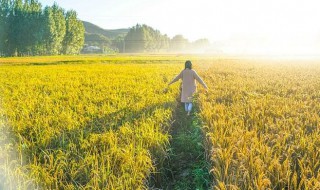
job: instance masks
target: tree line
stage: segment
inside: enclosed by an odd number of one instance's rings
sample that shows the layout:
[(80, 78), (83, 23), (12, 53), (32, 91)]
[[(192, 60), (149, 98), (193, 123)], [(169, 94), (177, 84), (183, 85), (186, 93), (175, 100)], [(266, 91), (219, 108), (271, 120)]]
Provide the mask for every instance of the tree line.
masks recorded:
[(137, 24), (136, 26), (131, 27), (127, 35), (123, 36), (119, 36), (112, 40), (111, 48), (115, 48), (120, 52), (128, 53), (151, 52), (175, 52), (173, 53), (182, 52), (191, 52), (202, 51), (209, 47), (210, 43), (209, 43), (208, 39), (200, 39), (193, 42), (188, 42), (190, 41), (182, 36), (184, 35), (177, 35), (172, 38), (170, 38), (166, 35), (161, 34), (159, 30), (156, 30), (149, 26)]
[(55, 3), (51, 6), (47, 6), (43, 9), (41, 4), (36, 0), (0, 0), (0, 55), (4, 56), (47, 55), (72, 54), (78, 54), (82, 48), (84, 43), (84, 34), (85, 30), (82, 22), (77, 17), (77, 13), (73, 10), (66, 11)]

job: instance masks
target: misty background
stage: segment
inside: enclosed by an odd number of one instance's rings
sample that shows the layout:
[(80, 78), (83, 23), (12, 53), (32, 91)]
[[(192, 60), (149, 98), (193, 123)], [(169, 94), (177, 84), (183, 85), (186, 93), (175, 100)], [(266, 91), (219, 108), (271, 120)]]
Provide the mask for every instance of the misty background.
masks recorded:
[[(221, 1), (213, 0), (186, 1), (178, 0), (171, 1), (167, 0), (112, 0), (108, 1), (92, 0), (90, 2), (70, 0), (66, 1), (58, 0), (23, 1), (19, 0), (2, 0), (0, 19), (0, 38), (1, 44), (0, 51), (1, 55), (9, 56), (14, 55), (44, 55), (90, 53), (200, 53), (236, 55), (320, 55), (320, 25), (316, 19), (320, 17), (320, 13), (317, 9), (319, 3), (314, 0), (294, 0), (268, 1), (244, 0), (240, 1), (232, 0)], [(81, 21), (83, 25), (76, 27), (72, 22)], [(38, 25), (30, 23), (30, 18), (37, 20)], [(72, 19), (68, 19), (69, 15), (73, 15)], [(50, 10), (55, 10), (51, 15)], [(26, 24), (23, 20), (29, 20)]]

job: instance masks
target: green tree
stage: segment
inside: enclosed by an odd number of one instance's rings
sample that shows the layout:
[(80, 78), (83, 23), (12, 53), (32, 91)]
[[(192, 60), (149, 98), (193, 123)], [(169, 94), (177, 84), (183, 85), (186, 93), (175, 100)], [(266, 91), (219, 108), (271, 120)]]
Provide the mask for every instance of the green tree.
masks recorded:
[(124, 41), (125, 37), (120, 35), (118, 36), (114, 39), (112, 41), (111, 47), (117, 51), (123, 53), (124, 53), (124, 47), (125, 49), (124, 44), (125, 46), (124, 42), (125, 43)]
[(52, 7), (46, 7), (44, 11), (44, 27), (45, 25), (44, 32), (44, 37), (46, 44), (46, 46), (47, 54), (52, 55), (61, 54), (63, 49), (63, 45), (62, 43), (64, 39), (66, 32), (66, 21), (64, 15), (64, 10), (61, 8), (55, 3)]
[(12, 9), (11, 2), (10, 0), (0, 0), (0, 56), (6, 55), (8, 53), (7, 50), (8, 42), (9, 24), (9, 20), (10, 10)]
[(19, 51), (20, 52), (23, 46), (23, 33), (20, 31), (23, 31), (23, 24), (24, 20), (23, 9), (23, 4), (22, 0), (14, 0), (16, 1), (12, 1), (12, 8), (8, 17), (8, 27), (9, 29), (7, 35), (7, 54), (12, 56), (16, 56), (20, 55)]
[(180, 52), (185, 51), (189, 44), (189, 42), (185, 37), (184, 39), (183, 35), (177, 35), (173, 37), (170, 41), (170, 51), (176, 52)]
[(39, 50), (39, 46), (41, 45), (42, 41), (41, 23), (42, 19), (42, 10), (41, 5), (38, 1), (34, 0), (29, 0), (31, 1), (25, 1), (23, 10), (24, 14), (23, 19), (23, 30), (21, 31), (22, 35), (20, 40), (24, 41), (23, 42), (23, 46), (21, 52), (22, 54), (33, 55), (38, 54)]
[(0, 0), (0, 56), (4, 55), (9, 56), (40, 55), (46, 54), (53, 55), (64, 53), (72, 54), (79, 53), (83, 45), (84, 37), (84, 28), (82, 23), (77, 19), (77, 15), (75, 11), (70, 11), (64, 14), (64, 10), (55, 3), (50, 7), (46, 7), (43, 11), (41, 4), (36, 0)]
[(141, 25), (137, 24), (137, 25), (131, 28), (130, 29), (124, 40), (124, 52), (144, 52), (144, 33), (143, 29)]
[(101, 47), (108, 46), (111, 44), (111, 40), (105, 36), (100, 34), (97, 34), (85, 33), (85, 44), (91, 46), (97, 46)]
[(206, 50), (210, 45), (210, 43), (208, 39), (202, 38), (204, 39), (199, 39), (193, 42), (192, 43), (190, 49), (194, 52), (202, 52)]
[(152, 40), (151, 46), (149, 49), (149, 51), (153, 52), (166, 51), (169, 47), (169, 42), (170, 40), (167, 35), (163, 35), (157, 30), (152, 29), (154, 28), (150, 28), (150, 32)]
[(149, 26), (145, 25), (141, 25), (137, 24), (136, 26), (131, 28), (126, 36), (124, 40), (124, 48), (126, 52), (157, 52), (161, 50), (166, 49), (168, 48), (169, 38), (165, 35), (161, 35), (160, 31), (156, 30)]
[(64, 47), (63, 49), (64, 49), (63, 53), (66, 54), (78, 54), (81, 50), (83, 46), (84, 42), (84, 30), (85, 30), (82, 22), (77, 18), (77, 14), (75, 11), (71, 10), (66, 13), (66, 32), (63, 43)]
[(170, 43), (170, 38), (166, 35), (164, 35), (160, 37), (161, 39), (160, 50), (163, 51), (168, 51)]

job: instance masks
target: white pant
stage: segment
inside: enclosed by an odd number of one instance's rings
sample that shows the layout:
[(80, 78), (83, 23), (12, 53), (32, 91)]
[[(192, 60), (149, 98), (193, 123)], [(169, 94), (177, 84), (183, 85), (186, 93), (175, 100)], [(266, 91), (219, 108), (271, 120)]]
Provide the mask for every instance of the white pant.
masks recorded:
[(192, 102), (185, 102), (185, 111), (190, 112), (192, 109)]

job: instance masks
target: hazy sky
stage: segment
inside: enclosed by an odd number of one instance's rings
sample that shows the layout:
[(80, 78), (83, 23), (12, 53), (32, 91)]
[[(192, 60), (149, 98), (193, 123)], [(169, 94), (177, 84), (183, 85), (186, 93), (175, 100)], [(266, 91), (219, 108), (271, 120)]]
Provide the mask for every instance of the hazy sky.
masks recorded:
[[(207, 38), (212, 42), (216, 43), (227, 51), (241, 52), (245, 53), (249, 52), (256, 53), (279, 53), (314, 54), (320, 52), (320, 18), (320, 1), (312, 0), (198, 0), (194, 1), (188, 0), (92, 0), (88, 1), (70, 0), (55, 0), (60, 6), (67, 10), (72, 9), (77, 11), (80, 19), (94, 23), (106, 29), (127, 28), (139, 23), (148, 25), (172, 37), (177, 34), (182, 34), (191, 41), (201, 38)], [(43, 5), (52, 5), (54, 0), (40, 0)]]

